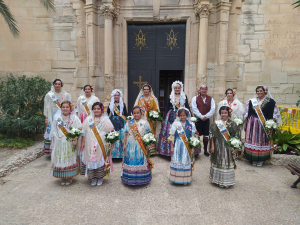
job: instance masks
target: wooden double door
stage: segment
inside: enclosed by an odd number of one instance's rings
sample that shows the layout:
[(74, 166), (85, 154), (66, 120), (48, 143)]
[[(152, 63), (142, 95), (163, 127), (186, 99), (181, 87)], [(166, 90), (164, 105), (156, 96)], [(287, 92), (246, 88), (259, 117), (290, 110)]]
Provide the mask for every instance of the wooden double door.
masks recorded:
[(159, 106), (162, 112), (163, 111), (171, 91), (171, 85), (176, 80), (184, 81), (185, 52), (186, 24), (155, 24), (133, 25), (128, 25), (128, 101), (128, 109), (130, 112), (143, 84), (150, 84), (152, 87), (155, 95), (159, 101)]

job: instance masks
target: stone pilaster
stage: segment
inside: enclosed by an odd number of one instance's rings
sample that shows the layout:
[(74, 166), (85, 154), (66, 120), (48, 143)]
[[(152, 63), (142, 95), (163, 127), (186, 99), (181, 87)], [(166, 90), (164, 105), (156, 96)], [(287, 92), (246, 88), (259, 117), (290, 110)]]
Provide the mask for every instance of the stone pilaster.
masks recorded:
[(197, 4), (195, 6), (195, 14), (199, 16), (200, 17), (199, 34), (198, 55), (197, 76), (196, 85), (196, 89), (199, 89), (201, 84), (207, 84), (207, 57), (208, 35), (208, 22), (209, 14), (210, 14), (213, 7), (211, 3), (208, 2), (210, 1), (203, 1), (199, 0)]
[(109, 104), (111, 96), (110, 95), (114, 88), (114, 84), (113, 57), (113, 49), (114, 51), (113, 42), (113, 19), (118, 15), (115, 7), (111, 4), (105, 4), (100, 7), (100, 10), (105, 19), (104, 43), (104, 94), (105, 100), (104, 104), (107, 105)]

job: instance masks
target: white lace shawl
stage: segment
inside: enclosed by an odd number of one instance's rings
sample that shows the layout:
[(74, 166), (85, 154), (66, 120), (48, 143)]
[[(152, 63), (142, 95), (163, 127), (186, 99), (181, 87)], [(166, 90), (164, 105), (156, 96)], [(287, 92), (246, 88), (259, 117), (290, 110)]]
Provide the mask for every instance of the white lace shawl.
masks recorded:
[(112, 114), (113, 116), (114, 114), (115, 113), (113, 107), (114, 109), (114, 102), (115, 104), (114, 95), (118, 92), (120, 95), (119, 105), (120, 107), (120, 116), (122, 116), (124, 107), (123, 100), (123, 94), (121, 90), (117, 89), (116, 89), (112, 91), (111, 96), (111, 101), (109, 105), (110, 111)]
[(180, 97), (179, 102), (180, 106), (183, 107), (185, 106), (186, 96), (184, 92), (184, 84), (180, 81), (176, 81), (174, 82), (173, 82), (172, 86), (172, 90), (170, 96), (170, 102), (172, 103), (173, 109), (174, 110), (176, 110), (175, 101), (175, 88), (178, 83), (181, 87)]

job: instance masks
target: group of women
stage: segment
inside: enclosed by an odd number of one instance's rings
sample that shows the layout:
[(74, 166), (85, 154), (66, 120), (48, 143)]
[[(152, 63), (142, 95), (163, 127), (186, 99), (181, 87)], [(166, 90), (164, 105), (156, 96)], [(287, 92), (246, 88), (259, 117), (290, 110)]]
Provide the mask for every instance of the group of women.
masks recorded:
[[(44, 147), (45, 154), (51, 155), (51, 173), (54, 177), (61, 178), (61, 185), (68, 185), (72, 183), (72, 178), (80, 173), (85, 176), (91, 181), (91, 185), (101, 185), (104, 177), (108, 177), (113, 168), (112, 158), (123, 158), (121, 178), (122, 182), (128, 185), (141, 185), (149, 183), (152, 178), (152, 169), (154, 165), (150, 158), (149, 149), (143, 142), (143, 136), (151, 131), (157, 138), (157, 143), (150, 153), (171, 156), (170, 173), (169, 180), (173, 183), (186, 185), (192, 181), (192, 173), (196, 155), (200, 153), (201, 149), (192, 149), (188, 140), (193, 137), (199, 138), (203, 135), (204, 154), (211, 158), (210, 181), (222, 187), (227, 188), (235, 184), (234, 161), (234, 153), (226, 141), (224, 134), (232, 136), (240, 136), (241, 130), (233, 120), (237, 118), (244, 120), (244, 128), (246, 133), (245, 144), (245, 157), (253, 162), (253, 166), (262, 166), (262, 162), (270, 158), (271, 145), (260, 116), (263, 116), (265, 120), (272, 119), (276, 121), (280, 120), (280, 115), (276, 104), (265, 86), (257, 86), (254, 98), (249, 100), (244, 110), (243, 104), (238, 99), (234, 89), (229, 88), (225, 91), (226, 98), (218, 104), (217, 114), (214, 122), (209, 121), (215, 111), (215, 103), (212, 97), (206, 95), (208, 88), (202, 84), (197, 95), (192, 100), (192, 111), (190, 108), (187, 97), (184, 92), (184, 86), (182, 82), (176, 80), (172, 85), (172, 91), (164, 113), (165, 117), (162, 123), (152, 120), (147, 112), (154, 110), (159, 112), (158, 102), (150, 85), (146, 84), (142, 88), (131, 111), (132, 118), (128, 118), (129, 114), (123, 99), (123, 92), (116, 88), (111, 94), (111, 101), (106, 111), (104, 106), (96, 96), (91, 85), (85, 85), (80, 96), (77, 101), (77, 113), (72, 103), (70, 95), (64, 90), (62, 80), (55, 78), (51, 89), (45, 97), (44, 114), (46, 118), (45, 122), (47, 127), (45, 134)], [(77, 142), (76, 149), (68, 139), (66, 134), (73, 128), (80, 128), (82, 133)], [(105, 135), (112, 131), (118, 132), (119, 140), (112, 145), (106, 142)], [(191, 120), (192, 115), (196, 116), (198, 121)]]

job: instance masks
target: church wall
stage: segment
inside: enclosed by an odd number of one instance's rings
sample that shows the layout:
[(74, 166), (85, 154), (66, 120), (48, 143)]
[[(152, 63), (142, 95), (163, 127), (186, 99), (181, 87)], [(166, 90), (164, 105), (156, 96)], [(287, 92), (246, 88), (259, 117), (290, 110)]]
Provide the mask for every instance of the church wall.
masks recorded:
[(295, 1), (289, 0), (246, 0), (242, 2), (239, 0), (233, 0), (230, 14), (229, 29), (228, 57), (227, 60), (227, 76), (226, 87), (236, 87), (239, 94), (239, 98), (245, 102), (254, 95), (255, 87), (259, 84), (263, 84), (269, 87), (271, 93), (279, 105), (294, 105), (299, 98), (296, 91), (300, 89), (300, 47), (299, 43), (300, 37), (300, 13), (300, 9), (295, 9), (290, 5)]
[[(300, 89), (300, 42), (300, 9), (294, 9), (291, 5), (294, 0), (232, 0), (227, 22), (220, 19), (221, 13), (220, 8), (214, 7), (209, 17), (208, 30), (208, 40), (207, 83), (209, 87), (209, 93), (218, 101), (224, 98), (223, 91), (229, 87), (236, 88), (240, 99), (245, 103), (248, 98), (252, 97), (256, 86), (262, 84), (268, 86), (276, 101), (281, 105), (294, 105), (299, 98), (296, 91)], [(39, 75), (50, 81), (56, 78), (63, 78), (66, 90), (72, 94), (73, 100), (80, 94), (79, 88), (88, 83), (94, 84), (97, 96), (104, 102), (104, 18), (101, 14), (100, 10), (96, 10), (95, 18), (89, 18), (84, 0), (56, 0), (57, 13), (47, 12), (38, 0), (6, 0), (18, 22), (21, 35), (17, 40), (13, 38), (2, 18), (0, 18), (0, 76), (10, 72), (14, 74), (32, 76)], [(172, 23), (185, 22), (187, 31), (186, 37), (185, 74), (185, 90), (190, 100), (196, 93), (196, 83), (198, 59), (199, 17), (195, 15), (194, 5), (198, 0), (114, 0), (119, 15), (113, 20), (114, 88), (120, 88), (127, 97), (128, 74), (127, 57), (127, 23)], [(105, 2), (112, 2), (111, 0), (101, 1), (95, 1), (98, 7)], [(212, 0), (213, 5), (219, 4), (221, 0)], [(227, 58), (223, 63), (224, 51)]]
[(66, 90), (74, 96), (78, 96), (80, 92), (76, 89), (87, 83), (87, 69), (85, 29), (85, 20), (84, 3), (80, 0), (63, 0), (55, 1), (56, 5), (56, 13), (48, 12), (42, 5), (39, 0), (10, 0), (5, 2), (10, 8), (18, 23), (18, 27), (20, 31), (20, 37), (16, 39), (12, 36), (2, 18), (0, 18), (0, 75), (11, 73), (18, 75), (34, 76), (38, 75), (50, 81), (56, 78), (60, 78), (64, 81)]

